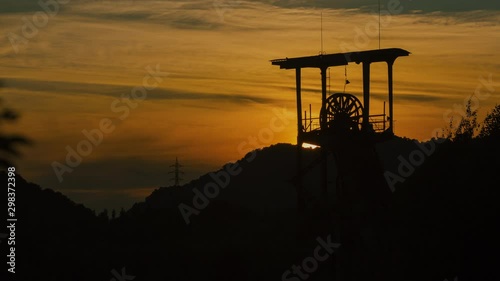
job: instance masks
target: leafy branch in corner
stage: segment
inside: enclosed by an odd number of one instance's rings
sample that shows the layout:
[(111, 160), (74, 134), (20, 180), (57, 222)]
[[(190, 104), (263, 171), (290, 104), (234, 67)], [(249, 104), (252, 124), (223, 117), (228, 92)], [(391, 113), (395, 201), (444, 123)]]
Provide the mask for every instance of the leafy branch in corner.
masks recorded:
[[(18, 145), (26, 145), (31, 144), (30, 140), (23, 136), (15, 134), (6, 134), (0, 130), (0, 167), (7, 167), (12, 166), (11, 158), (16, 157), (22, 156), (18, 149)], [(19, 114), (13, 110), (5, 106), (3, 101), (0, 97), (0, 126), (1, 126), (7, 123), (12, 123), (16, 122), (19, 117)], [(2, 83), (0, 80), (0, 88), (2, 87)]]

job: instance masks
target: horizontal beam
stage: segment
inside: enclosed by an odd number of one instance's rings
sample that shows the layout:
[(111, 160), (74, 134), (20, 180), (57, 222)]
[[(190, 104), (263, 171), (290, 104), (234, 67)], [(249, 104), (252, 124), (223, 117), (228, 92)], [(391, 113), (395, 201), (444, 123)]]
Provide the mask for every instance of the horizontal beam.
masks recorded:
[(313, 68), (326, 68), (334, 66), (341, 66), (346, 65), (352, 62), (359, 63), (390, 62), (401, 56), (408, 56), (411, 52), (398, 48), (390, 48), (388, 49), (382, 49), (354, 52), (330, 54), (302, 57), (290, 58), (286, 58), (271, 60), (272, 65), (278, 65), (282, 69)]

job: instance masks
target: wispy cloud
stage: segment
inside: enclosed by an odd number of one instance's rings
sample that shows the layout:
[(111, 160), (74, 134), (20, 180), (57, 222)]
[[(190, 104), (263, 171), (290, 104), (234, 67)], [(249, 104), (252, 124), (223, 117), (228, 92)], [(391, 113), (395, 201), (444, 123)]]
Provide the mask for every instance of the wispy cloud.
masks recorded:
[[(452, 11), (493, 10), (500, 10), (500, 4), (494, 1), (483, 0), (473, 1), (465, 1), (443, 0), (439, 1), (427, 0), (414, 1), (410, 0), (402, 0), (398, 2), (405, 6), (405, 13), (417, 10), (425, 12), (443, 11), (447, 12)], [(318, 8), (345, 9), (361, 8), (365, 10), (373, 9), (377, 9), (377, 2), (369, 0), (341, 0), (337, 1), (321, 0), (309, 1), (311, 0), (263, 0), (260, 2), (269, 3), (280, 7), (293, 8), (303, 7), (310, 8), (314, 7)], [(388, 1), (381, 1), (381, 5), (386, 5)]]
[[(47, 81), (23, 79), (8, 79), (3, 79), (7, 94), (10, 90), (19, 90), (35, 92), (41, 92), (58, 95), (99, 95), (119, 98), (128, 94), (135, 85), (120, 85), (104, 84), (86, 83), (55, 81)], [(201, 100), (224, 101), (240, 104), (254, 103), (265, 104), (271, 104), (277, 101), (276, 99), (236, 93), (232, 94), (227, 94), (203, 92), (190, 92), (158, 88), (153, 90), (149, 91), (147, 100)]]

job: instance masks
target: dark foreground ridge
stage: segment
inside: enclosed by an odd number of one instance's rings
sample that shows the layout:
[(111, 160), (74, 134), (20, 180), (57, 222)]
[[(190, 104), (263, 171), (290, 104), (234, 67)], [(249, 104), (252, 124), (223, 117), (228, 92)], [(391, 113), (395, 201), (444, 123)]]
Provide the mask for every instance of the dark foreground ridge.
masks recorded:
[[(142, 202), (111, 220), (73, 202), (62, 194), (26, 181), (19, 174), (16, 178), (18, 218), (16, 264), (17, 280), (73, 280), (148, 280), (335, 280), (334, 255), (343, 247), (332, 242), (334, 236), (321, 208), (317, 207), (321, 199), (316, 166), (304, 176), (308, 186), (308, 212), (297, 216), (295, 187), (293, 179), (295, 171), (295, 145), (278, 144), (251, 153), (230, 167), (239, 173), (231, 176), (227, 166), (180, 187), (160, 187)], [(464, 143), (447, 142), (433, 146), (427, 143), (426, 149), (410, 140), (399, 138), (378, 146), (378, 152), (386, 171), (391, 172), (393, 185), (392, 199), (386, 219), (388, 227), (362, 238), (363, 243), (359, 252), (382, 257), (378, 275), (366, 280), (422, 281), (465, 280), (500, 280), (498, 249), (500, 244), (498, 227), (499, 219), (500, 148), (495, 142), (477, 139)], [(385, 236), (389, 242), (381, 253), (369, 253), (377, 235)], [(311, 163), (318, 157), (318, 150), (306, 150), (304, 163)], [(220, 188), (218, 193), (204, 194), (204, 186), (216, 183)], [(188, 225), (178, 206), (192, 207)], [(412, 161), (410, 155), (416, 150), (423, 151), (424, 161)], [(330, 189), (335, 185), (335, 169), (332, 169)], [(0, 243), (2, 253), (7, 253), (7, 243)], [(313, 262), (305, 262), (315, 256), (316, 266), (312, 269)], [(7, 175), (2, 171), (1, 176), (6, 183)], [(334, 164), (333, 159), (328, 159), (331, 168)]]

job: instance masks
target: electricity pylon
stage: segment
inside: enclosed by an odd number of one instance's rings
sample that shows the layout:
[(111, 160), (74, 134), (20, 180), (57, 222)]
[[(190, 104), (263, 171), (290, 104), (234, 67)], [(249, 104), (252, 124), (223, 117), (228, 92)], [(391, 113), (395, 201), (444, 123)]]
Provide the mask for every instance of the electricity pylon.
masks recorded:
[(174, 186), (179, 186), (179, 184), (182, 179), (181, 177), (180, 179), (180, 174), (185, 174), (179, 169), (184, 166), (179, 164), (178, 158), (176, 156), (176, 159), (175, 164), (174, 164), (169, 167), (173, 167), (173, 171), (170, 171), (169, 174), (174, 174), (174, 177), (169, 180), (174, 181)]

